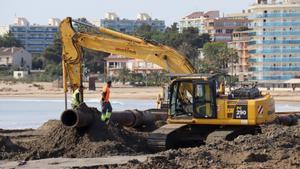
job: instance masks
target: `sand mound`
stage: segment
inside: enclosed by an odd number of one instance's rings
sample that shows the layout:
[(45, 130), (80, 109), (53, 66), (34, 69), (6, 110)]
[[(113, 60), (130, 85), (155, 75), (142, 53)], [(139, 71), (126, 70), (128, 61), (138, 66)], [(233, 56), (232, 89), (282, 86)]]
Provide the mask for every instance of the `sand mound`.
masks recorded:
[(25, 148), (19, 146), (15, 144), (11, 141), (9, 137), (1, 136), (0, 137), (0, 160), (6, 159), (11, 157), (12, 156), (17, 153), (21, 153), (25, 151)]
[[(157, 154), (157, 156), (148, 158), (146, 162), (141, 163), (134, 160), (125, 165), (123, 165), (117, 167), (126, 169), (133, 168), (137, 169), (148, 168), (159, 168), (163, 169), (176, 168), (236, 168), (244, 169), (253, 168), (285, 168), (292, 169), (300, 168), (300, 125), (290, 126), (274, 125), (262, 126), (263, 134), (255, 135), (248, 135), (240, 136), (233, 141), (230, 142), (226, 141), (220, 141), (217, 143), (212, 143), (199, 147), (165, 151)], [(114, 166), (110, 167), (114, 169)]]
[(74, 158), (79, 157), (83, 158), (92, 157), (98, 157), (111, 155), (134, 154), (138, 154), (147, 151), (146, 142), (144, 135), (123, 128), (114, 124), (106, 125), (100, 121), (96, 123), (92, 126), (88, 128), (83, 128), (79, 129), (71, 128), (64, 127), (59, 121), (49, 121), (38, 130), (44, 130), (46, 133), (42, 138), (33, 142), (29, 144), (29, 148), (28, 149), (32, 150), (26, 158), (27, 159), (54, 158), (52, 157), (72, 157)]

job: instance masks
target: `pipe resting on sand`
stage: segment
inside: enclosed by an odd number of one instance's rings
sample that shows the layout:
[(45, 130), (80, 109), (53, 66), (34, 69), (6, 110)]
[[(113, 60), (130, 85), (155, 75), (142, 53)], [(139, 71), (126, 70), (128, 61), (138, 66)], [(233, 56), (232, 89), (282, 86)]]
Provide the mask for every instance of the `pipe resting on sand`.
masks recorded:
[[(133, 110), (117, 111), (112, 113), (110, 120), (123, 126), (130, 127), (139, 127), (139, 126), (152, 124), (159, 120), (164, 120), (164, 122), (167, 118), (167, 114), (166, 112), (155, 109), (150, 109), (145, 111)], [(61, 121), (65, 126), (70, 127), (86, 127), (90, 125), (96, 121), (94, 120), (100, 120), (100, 112), (96, 110), (98, 109), (87, 107), (83, 102), (77, 109), (73, 110), (74, 109), (69, 109), (64, 111), (61, 116)]]

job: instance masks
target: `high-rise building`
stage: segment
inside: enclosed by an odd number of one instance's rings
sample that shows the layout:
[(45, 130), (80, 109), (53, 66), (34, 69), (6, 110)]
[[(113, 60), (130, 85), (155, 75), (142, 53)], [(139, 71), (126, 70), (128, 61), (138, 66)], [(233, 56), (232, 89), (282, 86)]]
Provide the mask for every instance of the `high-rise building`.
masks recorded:
[(108, 12), (110, 13), (106, 13), (105, 18), (100, 20), (100, 25), (104, 27), (113, 29), (120, 32), (127, 33), (133, 33), (135, 30), (143, 25), (149, 25), (154, 29), (160, 31), (164, 31), (165, 27), (165, 21), (156, 19), (153, 20), (148, 14), (144, 13), (139, 13), (136, 20), (122, 19), (119, 18), (116, 13)]
[(27, 51), (33, 54), (36, 53), (42, 53), (46, 47), (53, 43), (54, 38), (57, 32), (58, 32), (58, 28), (60, 21), (59, 19), (55, 18), (53, 18), (49, 19), (48, 25), (35, 25), (37, 24), (30, 25), (30, 24), (26, 18), (15, 18), (14, 24), (10, 25), (9, 26), (9, 30), (17, 40), (19, 40), (24, 47)]
[(300, 0), (286, 0), (278, 2), (275, 0), (256, 0), (256, 3), (249, 7), (251, 13), (250, 17), (254, 21), (250, 24), (253, 31), (252, 39), (249, 46), (251, 57), (249, 60), (250, 66), (249, 70), (251, 74), (250, 80), (258, 81), (266, 86), (285, 87), (284, 81), (288, 80), (296, 76), (300, 76)]

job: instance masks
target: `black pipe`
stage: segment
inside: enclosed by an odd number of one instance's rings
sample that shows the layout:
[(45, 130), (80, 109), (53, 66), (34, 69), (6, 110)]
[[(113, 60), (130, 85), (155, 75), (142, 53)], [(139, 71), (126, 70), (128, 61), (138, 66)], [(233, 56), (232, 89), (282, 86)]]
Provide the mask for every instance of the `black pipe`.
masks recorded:
[[(167, 114), (166, 112), (162, 112), (156, 109), (151, 109), (149, 110), (141, 111), (137, 110), (133, 110), (117, 111), (113, 112), (110, 119), (111, 121), (127, 127), (138, 127), (142, 125), (149, 125), (154, 123), (159, 120), (161, 120), (165, 121), (167, 118)], [(85, 127), (91, 125), (96, 119), (100, 120), (100, 118), (101, 112), (97, 111), (95, 108), (91, 108), (87, 107), (83, 102), (77, 109), (73, 110), (74, 109), (69, 109), (64, 111), (61, 116), (61, 121), (65, 126), (70, 127)]]
[(69, 109), (64, 111), (61, 116), (61, 121), (65, 126), (70, 127), (85, 127), (90, 125), (93, 121), (94, 113), (92, 109), (88, 107), (87, 107), (85, 103), (81, 103), (79, 107), (74, 110), (75, 109)]

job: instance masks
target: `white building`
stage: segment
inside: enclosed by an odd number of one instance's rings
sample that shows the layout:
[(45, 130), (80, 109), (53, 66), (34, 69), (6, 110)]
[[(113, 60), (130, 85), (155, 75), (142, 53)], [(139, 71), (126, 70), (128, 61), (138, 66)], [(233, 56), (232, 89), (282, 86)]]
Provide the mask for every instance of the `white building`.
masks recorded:
[(219, 11), (213, 11), (203, 12), (199, 11), (201, 12), (194, 12), (191, 14), (182, 18), (179, 22), (179, 32), (182, 32), (184, 28), (192, 27), (197, 28), (198, 28), (199, 32), (199, 34), (206, 33), (207, 33), (206, 27), (206, 23), (207, 19), (214, 19), (219, 18)]
[(9, 33), (9, 27), (7, 26), (0, 26), (0, 36), (2, 36), (8, 33)]
[(152, 63), (146, 62), (143, 60), (139, 59), (127, 58), (122, 56), (116, 55), (111, 55), (105, 59), (106, 61), (106, 71), (108, 76), (111, 77), (116, 76), (118, 75), (118, 71), (124, 69), (122, 68), (127, 68), (130, 72), (135, 73), (147, 74), (153, 72), (162, 72), (163, 70), (164, 69), (157, 65)]
[(27, 51), (22, 48), (19, 48), (15, 47), (9, 48), (1, 47), (0, 50), (0, 66), (11, 66), (22, 69), (29, 70), (32, 68), (32, 55)]

